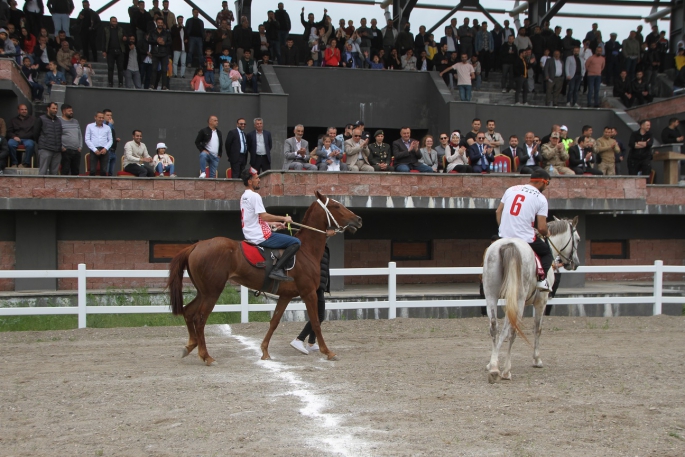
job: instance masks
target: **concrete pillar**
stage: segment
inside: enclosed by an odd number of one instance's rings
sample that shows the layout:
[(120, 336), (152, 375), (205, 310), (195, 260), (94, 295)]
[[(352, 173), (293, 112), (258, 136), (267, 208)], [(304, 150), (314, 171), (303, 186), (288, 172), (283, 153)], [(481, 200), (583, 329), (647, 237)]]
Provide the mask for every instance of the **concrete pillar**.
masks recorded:
[[(15, 270), (57, 270), (57, 262), (56, 213), (47, 211), (24, 211), (16, 213), (16, 228), (15, 243), (16, 261)], [(15, 279), (15, 291), (36, 290), (57, 290), (57, 278), (41, 278), (39, 279)]]
[[(344, 268), (345, 236), (344, 234), (334, 236), (328, 239), (328, 245), (330, 252), (330, 268)], [(344, 290), (344, 277), (335, 277), (331, 276), (331, 291), (339, 291)]]
[(287, 95), (267, 94), (260, 94), (259, 99), (259, 112), (264, 121), (264, 128), (272, 133), (272, 138), (271, 163), (271, 168), (279, 171), (282, 167), (284, 159), (283, 152), (284, 143), (288, 135), (287, 133), (288, 111), (287, 105), (288, 99)]

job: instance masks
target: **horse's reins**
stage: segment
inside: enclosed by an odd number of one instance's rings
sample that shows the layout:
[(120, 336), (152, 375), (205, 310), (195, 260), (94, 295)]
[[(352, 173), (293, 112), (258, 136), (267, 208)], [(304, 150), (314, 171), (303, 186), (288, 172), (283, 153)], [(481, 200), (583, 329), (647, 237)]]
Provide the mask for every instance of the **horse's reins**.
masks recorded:
[(569, 241), (565, 244), (561, 250), (556, 247), (549, 236), (546, 239), (556, 251), (560, 258), (567, 264), (572, 264), (572, 259), (567, 257), (562, 254), (562, 250), (566, 249), (571, 242), (572, 246), (572, 256), (575, 249), (575, 236), (574, 238), (575, 229), (570, 222), (569, 226), (571, 234)]
[[(317, 203), (321, 206), (325, 213), (327, 217), (327, 226), (332, 227), (331, 221), (335, 224), (336, 228), (334, 230), (336, 234), (344, 232), (348, 226), (341, 227), (338, 223), (335, 218), (327, 207), (330, 199), (328, 197), (326, 203), (322, 203), (318, 198)], [(301, 223), (291, 222), (291, 224), (321, 233), (326, 234), (327, 232)]]

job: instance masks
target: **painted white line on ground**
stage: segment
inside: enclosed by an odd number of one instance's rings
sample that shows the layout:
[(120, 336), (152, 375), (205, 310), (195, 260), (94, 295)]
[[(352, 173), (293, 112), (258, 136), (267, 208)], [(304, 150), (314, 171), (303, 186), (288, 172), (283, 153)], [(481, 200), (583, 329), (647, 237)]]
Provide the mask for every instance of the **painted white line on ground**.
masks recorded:
[[(220, 334), (233, 338), (257, 355), (258, 359), (255, 363), (261, 367), (267, 369), (290, 385), (292, 389), (282, 393), (286, 395), (292, 395), (300, 399), (304, 406), (300, 410), (300, 414), (313, 419), (312, 427), (306, 427), (309, 431), (305, 440), (312, 446), (328, 452), (334, 455), (340, 455), (346, 457), (371, 455), (372, 451), (375, 447), (349, 433), (344, 433), (345, 427), (340, 425), (343, 415), (330, 414), (322, 412), (329, 403), (323, 395), (319, 394), (314, 386), (304, 381), (296, 374), (292, 372), (292, 368), (284, 363), (271, 360), (263, 361), (258, 358), (262, 355), (260, 346), (262, 342), (252, 338), (233, 334), (231, 327), (227, 324), (216, 325)], [(310, 432), (320, 426), (332, 429), (332, 436), (323, 436), (324, 433), (317, 432), (313, 434)]]

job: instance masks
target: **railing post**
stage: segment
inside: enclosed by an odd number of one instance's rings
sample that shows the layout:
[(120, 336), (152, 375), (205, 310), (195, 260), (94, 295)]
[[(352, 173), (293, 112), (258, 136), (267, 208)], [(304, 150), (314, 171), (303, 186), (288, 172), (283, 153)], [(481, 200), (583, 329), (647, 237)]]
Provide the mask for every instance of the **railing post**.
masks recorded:
[(396, 272), (396, 262), (389, 262), (388, 265), (389, 272), (388, 275), (388, 319), (395, 319), (396, 317), (397, 306), (396, 297), (396, 281), (397, 277)]
[(78, 329), (85, 328), (87, 327), (86, 320), (87, 285), (86, 264), (78, 264), (77, 291), (78, 317)]
[(248, 295), (249, 289), (246, 287), (241, 285), (240, 291), (241, 299), (241, 323), (249, 323), (249, 307), (248, 309), (249, 303)]
[(654, 264), (656, 269), (654, 276), (654, 298), (653, 315), (658, 315), (662, 314), (662, 299), (663, 277), (663, 260), (656, 260)]

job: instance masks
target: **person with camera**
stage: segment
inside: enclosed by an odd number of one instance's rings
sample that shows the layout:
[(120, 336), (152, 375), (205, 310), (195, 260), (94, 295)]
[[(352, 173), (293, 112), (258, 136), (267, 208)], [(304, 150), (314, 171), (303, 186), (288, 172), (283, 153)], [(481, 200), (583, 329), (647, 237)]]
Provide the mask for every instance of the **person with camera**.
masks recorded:
[(118, 88), (124, 87), (124, 78), (123, 74), (124, 64), (125, 45), (128, 38), (124, 35), (123, 30), (118, 24), (117, 18), (113, 16), (110, 19), (110, 26), (104, 29), (103, 38), (103, 57), (107, 58), (108, 72), (108, 87), (113, 87), (113, 76), (115, 64), (117, 69)]

